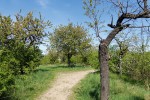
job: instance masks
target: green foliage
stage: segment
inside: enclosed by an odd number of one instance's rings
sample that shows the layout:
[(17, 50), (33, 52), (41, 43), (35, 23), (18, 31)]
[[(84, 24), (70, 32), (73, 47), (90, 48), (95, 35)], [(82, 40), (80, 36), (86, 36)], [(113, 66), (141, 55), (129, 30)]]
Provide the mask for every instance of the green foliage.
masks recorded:
[(149, 75), (150, 69), (150, 61), (149, 63), (150, 59), (150, 52), (140, 53), (135, 53), (131, 52), (127, 54), (123, 60), (123, 63), (124, 73), (129, 76), (133, 79), (141, 82), (145, 84), (146, 88), (149, 89), (150, 85), (149, 81), (150, 79), (150, 73)]
[[(44, 56), (41, 61), (42, 66), (43, 65), (52, 64), (63, 63), (61, 62), (61, 58), (60, 54), (57, 53), (55, 49), (52, 49), (48, 51), (48, 54), (44, 55)], [(58, 57), (58, 55), (59, 55), (59, 56)], [(62, 59), (63, 59), (63, 58), (62, 57)]]
[(94, 47), (95, 48), (91, 48), (91, 50), (89, 52), (88, 59), (88, 63), (93, 67), (97, 69), (99, 69), (99, 63), (98, 54), (98, 50)]
[(9, 91), (14, 89), (14, 82), (13, 78), (14, 78), (11, 72), (12, 71), (6, 70), (6, 63), (1, 63), (0, 66), (0, 98), (5, 97), (3, 96), (11, 95), (11, 92), (13, 91)]
[(42, 60), (41, 58), (41, 63), (42, 65), (46, 65), (50, 64), (49, 60), (49, 56), (47, 55), (43, 55)]
[(48, 55), (49, 59), (49, 63), (52, 64), (59, 62), (58, 61), (58, 52), (57, 54), (56, 50), (49, 50)]
[(82, 55), (78, 55), (80, 54), (72, 56), (71, 61), (73, 63), (82, 64), (83, 63), (82, 60)]
[(55, 29), (53, 34), (51, 34), (50, 39), (51, 47), (56, 49), (58, 53), (60, 53), (65, 54), (62, 56), (66, 56), (66, 57), (68, 60), (68, 65), (71, 64), (71, 58), (72, 56), (77, 54), (80, 53), (82, 55), (84, 55), (84, 52), (91, 46), (90, 43), (91, 39), (89, 38), (87, 34), (87, 30), (86, 30), (81, 26), (77, 25), (75, 26), (71, 23), (70, 23), (66, 26), (60, 25), (59, 27)]
[[(150, 52), (145, 52), (147, 51), (142, 52), (132, 51), (133, 52), (128, 51), (121, 60), (122, 73), (125, 75), (129, 76), (131, 79), (135, 79), (134, 80), (139, 82), (145, 85), (145, 88), (149, 89), (150, 87), (150, 81), (149, 83), (150, 77), (150, 73), (149, 75), (150, 69)], [(118, 55), (120, 51), (118, 50), (116, 50), (115, 46), (110, 48), (110, 52), (111, 58), (109, 62), (109, 67), (112, 72), (118, 73), (119, 67), (118, 68), (119, 60), (119, 55)]]
[[(41, 43), (44, 36), (46, 36), (46, 34), (44, 30), (47, 26), (51, 26), (49, 22), (46, 22), (40, 18), (34, 18), (32, 12), (29, 12), (24, 18), (20, 13), (16, 15), (16, 21), (11, 21), (13, 20), (9, 17), (4, 16), (0, 16), (0, 38), (0, 49), (3, 50), (7, 51), (7, 59), (3, 59), (5, 58), (3, 57), (0, 58), (5, 61), (9, 58), (13, 58), (11, 59), (9, 59), (10, 64), (9, 67), (13, 72), (14, 70), (14, 74), (19, 74), (19, 73), (23, 74), (27, 72), (32, 70), (39, 65), (40, 58), (41, 56), (41, 52), (38, 47), (38, 43), (39, 45)], [(9, 57), (10, 56), (12, 57)]]
[(111, 58), (110, 57), (109, 63), (109, 67), (111, 71), (117, 73), (119, 69), (118, 67), (119, 61), (119, 54), (120, 50), (115, 49), (118, 47), (115, 45), (112, 46), (110, 46), (109, 50), (109, 54)]
[(26, 16), (22, 16), (19, 12), (15, 17), (15, 21), (13, 21), (10, 17), (0, 15), (0, 81), (0, 97), (6, 96), (7, 95), (11, 95), (9, 94), (13, 89), (15, 84), (14, 83), (14, 79), (15, 75), (23, 74), (28, 73), (32, 71), (37, 67), (38, 67), (40, 63), (41, 53), (40, 48), (39, 50), (38, 45), (42, 43), (42, 39), (48, 34), (44, 31), (47, 26), (51, 26), (49, 22), (45, 22), (40, 16), (40, 18), (36, 18), (34, 17), (32, 12), (29, 12)]
[[(122, 66), (122, 60), (129, 50), (128, 51), (128, 47), (129, 43), (128, 45), (129, 40), (120, 41), (120, 40), (116, 38), (115, 40), (117, 41), (117, 45), (110, 46), (109, 48), (109, 52), (111, 59), (110, 57), (109, 64), (110, 70), (117, 73), (122, 74), (122, 69), (123, 71)], [(123, 35), (125, 34), (120, 34)]]
[(14, 72), (9, 68), (16, 67), (14, 66), (18, 63), (17, 62), (13, 57), (10, 51), (8, 50), (0, 50), (0, 98), (5, 97), (3, 96), (11, 95), (11, 92), (13, 92), (9, 90), (13, 90), (14, 86), (14, 82), (13, 78), (14, 78), (13, 74)]

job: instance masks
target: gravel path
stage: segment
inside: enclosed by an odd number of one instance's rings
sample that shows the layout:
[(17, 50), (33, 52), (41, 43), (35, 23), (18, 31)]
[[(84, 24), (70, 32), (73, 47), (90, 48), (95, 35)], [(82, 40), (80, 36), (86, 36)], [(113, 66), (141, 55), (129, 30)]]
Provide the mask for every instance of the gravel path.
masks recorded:
[(94, 70), (87, 70), (85, 71), (71, 72), (63, 73), (59, 73), (56, 79), (51, 88), (47, 90), (44, 94), (37, 98), (39, 99), (36, 100), (68, 100), (68, 98), (72, 92), (71, 90), (73, 87), (74, 86), (89, 73), (92, 72), (94, 72)]

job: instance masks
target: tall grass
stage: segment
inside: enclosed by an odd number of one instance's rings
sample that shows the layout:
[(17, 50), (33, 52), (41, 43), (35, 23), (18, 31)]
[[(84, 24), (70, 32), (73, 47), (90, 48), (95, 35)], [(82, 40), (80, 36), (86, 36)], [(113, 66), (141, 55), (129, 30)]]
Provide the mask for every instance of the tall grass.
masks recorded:
[(16, 77), (15, 83), (16, 89), (15, 87), (15, 92), (11, 99), (12, 100), (33, 100), (37, 97), (43, 92), (51, 86), (51, 84), (54, 80), (57, 73), (62, 72), (74, 71), (85, 70), (89, 69), (89, 67), (78, 66), (71, 68), (68, 67), (63, 65), (59, 66), (61, 65), (51, 65), (49, 66), (41, 66), (36, 70), (32, 73), (27, 75), (24, 75)]
[(14, 96), (16, 100), (33, 100), (33, 98), (37, 96), (45, 89), (50, 86), (51, 81), (54, 80), (55, 73), (54, 72), (51, 68), (50, 70), (50, 67), (40, 66), (40, 68), (39, 68), (32, 73), (28, 75), (25, 75), (16, 77), (15, 85), (16, 87)]
[[(134, 84), (129, 82), (125, 81), (116, 75), (111, 73), (110, 78), (110, 98), (108, 99), (113, 100), (150, 100), (150, 91), (145, 90), (141, 85)], [(96, 73), (90, 74), (75, 87), (74, 92), (74, 96), (76, 100), (99, 100), (100, 96), (100, 79), (99, 75), (100, 76), (98, 72)]]

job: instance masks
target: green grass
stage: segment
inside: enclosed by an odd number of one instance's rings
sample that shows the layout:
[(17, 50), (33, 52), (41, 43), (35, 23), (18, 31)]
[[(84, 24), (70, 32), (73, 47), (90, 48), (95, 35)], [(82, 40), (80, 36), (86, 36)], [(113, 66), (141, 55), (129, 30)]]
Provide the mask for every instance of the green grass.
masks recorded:
[(24, 75), (16, 77), (16, 87), (14, 95), (11, 99), (16, 100), (32, 100), (37, 97), (43, 92), (50, 87), (52, 82), (54, 81), (55, 77), (58, 72), (63, 72), (74, 71), (85, 70), (90, 69), (89, 67), (85, 67), (79, 66), (71, 68), (69, 68), (65, 66), (61, 65), (63, 66), (55, 65), (53, 65), (48, 66), (41, 66), (36, 70), (32, 73), (28, 75)]
[[(108, 100), (150, 100), (150, 91), (146, 91), (141, 85), (134, 84), (123, 80), (124, 79), (120, 79), (116, 74), (112, 74), (111, 72), (110, 79), (110, 99)], [(75, 97), (75, 100), (99, 100), (100, 96), (100, 81), (99, 83), (100, 77), (98, 76), (100, 76), (98, 72), (96, 73), (89, 74), (85, 79), (84, 79), (74, 88), (74, 92), (73, 97)]]

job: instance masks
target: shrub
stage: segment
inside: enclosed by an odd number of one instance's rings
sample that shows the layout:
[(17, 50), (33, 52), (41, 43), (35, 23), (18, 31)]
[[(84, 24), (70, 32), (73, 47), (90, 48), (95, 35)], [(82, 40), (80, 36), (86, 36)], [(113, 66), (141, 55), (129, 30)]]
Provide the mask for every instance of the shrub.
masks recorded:
[(89, 53), (88, 59), (88, 63), (93, 67), (97, 69), (99, 69), (99, 62), (98, 55), (98, 51), (94, 49), (92, 49)]

